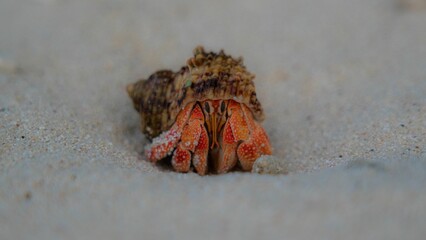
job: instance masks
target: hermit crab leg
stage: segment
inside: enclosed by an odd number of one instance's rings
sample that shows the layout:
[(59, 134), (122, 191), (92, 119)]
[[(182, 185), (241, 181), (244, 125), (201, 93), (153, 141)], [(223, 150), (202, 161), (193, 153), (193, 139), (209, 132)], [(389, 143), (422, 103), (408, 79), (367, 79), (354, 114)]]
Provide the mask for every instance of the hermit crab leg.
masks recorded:
[(208, 163), (209, 142), (209, 140), (207, 132), (204, 126), (202, 124), (201, 126), (201, 130), (200, 137), (198, 141), (198, 145), (196, 146), (192, 161), (194, 166), (196, 170), (199, 175), (205, 175), (207, 171)]
[(205, 174), (207, 167), (207, 163), (208, 141), (207, 133), (203, 125), (204, 123), (204, 116), (202, 111), (199, 105), (197, 104), (192, 111), (189, 119), (187, 123), (183, 129), (181, 140), (178, 145), (173, 155), (172, 161), (172, 165), (176, 171), (181, 172), (188, 172), (190, 168), (191, 160), (191, 153), (194, 153), (193, 159), (194, 161), (194, 165), (198, 173), (201, 175)]
[(272, 153), (272, 146), (271, 146), (269, 138), (262, 126), (252, 118), (254, 117), (246, 105), (242, 105), (242, 108), (245, 116), (250, 128), (254, 129), (252, 135), (251, 133), (251, 137), (255, 143), (257, 147), (257, 148), (261, 155), (271, 155)]
[(263, 128), (254, 120), (252, 115), (250, 111), (248, 110), (246, 106), (242, 106), (245, 118), (251, 131), (250, 136), (248, 140), (243, 142), (238, 146), (237, 153), (240, 163), (242, 167), (245, 171), (251, 170), (253, 165), (254, 161), (262, 155), (272, 155), (272, 149), (268, 138)]
[(241, 141), (246, 141), (249, 137), (249, 131), (247, 123), (245, 119), (241, 108), (241, 104), (231, 100), (228, 105), (227, 111), (228, 111), (229, 118), (225, 125), (222, 135), (222, 139), (221, 143), (223, 148), (219, 157), (218, 162), (217, 170), (220, 174), (228, 171), (235, 166), (237, 159), (236, 153), (238, 144)]
[(222, 135), (219, 140), (219, 143), (222, 148), (219, 152), (219, 156), (216, 165), (217, 163), (216, 169), (218, 173), (223, 173), (227, 172), (234, 167), (237, 162), (237, 156), (236, 152), (238, 144), (235, 140), (234, 136), (233, 136), (229, 121), (228, 120), (225, 125)]
[(190, 114), (195, 103), (188, 103), (185, 107), (178, 115), (176, 121), (170, 129), (159, 136), (153, 139), (153, 142), (145, 147), (145, 154), (148, 160), (155, 163), (159, 160), (163, 159), (166, 155), (171, 153), (176, 146), (181, 137), (183, 128), (188, 120)]

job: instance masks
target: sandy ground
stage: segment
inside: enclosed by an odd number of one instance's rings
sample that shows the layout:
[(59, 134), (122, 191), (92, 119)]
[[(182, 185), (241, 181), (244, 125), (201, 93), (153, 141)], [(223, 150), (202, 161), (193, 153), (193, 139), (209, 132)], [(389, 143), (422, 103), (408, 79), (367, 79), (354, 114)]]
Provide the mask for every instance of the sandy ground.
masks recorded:
[[(2, 0), (0, 8), (0, 239), (230, 239), (425, 239), (426, 227), (426, 11), (422, 10), (422, 1), (363, 0), (359, 1), (323, 0), (212, 1), (208, 4), (194, 1), (34, 0)], [(256, 85), (267, 116), (264, 125), (275, 149), (275, 160), (260, 163), (261, 172), (290, 173), (274, 175), (235, 172), (230, 174), (201, 177), (194, 173), (176, 174), (166, 167), (149, 164), (141, 153), (147, 142), (138, 129), (138, 119), (124, 90), (126, 84), (162, 68), (180, 69), (198, 43), (210, 50), (224, 49), (231, 54), (244, 57), (247, 67), (257, 75)]]

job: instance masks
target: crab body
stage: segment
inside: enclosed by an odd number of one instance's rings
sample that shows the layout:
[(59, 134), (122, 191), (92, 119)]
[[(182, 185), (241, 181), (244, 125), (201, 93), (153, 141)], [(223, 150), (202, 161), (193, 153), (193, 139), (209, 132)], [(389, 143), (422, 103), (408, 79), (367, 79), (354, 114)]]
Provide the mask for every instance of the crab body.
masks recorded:
[(272, 155), (272, 149), (267, 134), (259, 123), (264, 117), (262, 108), (256, 96), (253, 80), (254, 76), (247, 71), (242, 63), (242, 58), (235, 59), (221, 51), (217, 54), (212, 52), (206, 53), (202, 47), (197, 47), (194, 51), (194, 56), (187, 61), (187, 65), (177, 72), (166, 70), (159, 71), (153, 74), (146, 80), (142, 80), (127, 86), (127, 90), (133, 101), (134, 106), (141, 116), (141, 129), (152, 142), (145, 149), (145, 154), (149, 161), (155, 162), (172, 154), (172, 164), (175, 170), (181, 172), (188, 172), (191, 168), (191, 162), (198, 174), (203, 175), (210, 170), (219, 173), (226, 173), (239, 163), (242, 169), (247, 171), (251, 169), (255, 160), (262, 155)]

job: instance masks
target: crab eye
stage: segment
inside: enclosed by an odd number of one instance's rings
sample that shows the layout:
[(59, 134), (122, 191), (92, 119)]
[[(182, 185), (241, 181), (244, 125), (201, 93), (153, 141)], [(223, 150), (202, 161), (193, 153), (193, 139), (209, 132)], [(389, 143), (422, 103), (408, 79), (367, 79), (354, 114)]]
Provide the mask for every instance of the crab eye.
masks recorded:
[(204, 105), (206, 106), (204, 106), (205, 110), (209, 115), (210, 113), (210, 107), (208, 103), (209, 102), (205, 102), (205, 104)]
[(223, 100), (221, 103), (221, 107), (220, 108), (222, 113), (225, 112), (225, 106), (226, 108), (225, 103)]

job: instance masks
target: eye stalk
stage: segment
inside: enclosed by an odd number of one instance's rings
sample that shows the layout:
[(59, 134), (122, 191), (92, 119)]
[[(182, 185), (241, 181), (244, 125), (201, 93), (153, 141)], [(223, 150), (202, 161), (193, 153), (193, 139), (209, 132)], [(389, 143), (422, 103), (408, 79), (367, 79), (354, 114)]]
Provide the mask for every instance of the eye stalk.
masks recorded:
[(220, 112), (223, 114), (224, 113), (226, 109), (225, 102), (223, 101), (222, 100), (220, 108)]
[(218, 142), (218, 138), (223, 127), (226, 121), (226, 111), (227, 101), (217, 100), (207, 100), (200, 104), (203, 109), (205, 117), (205, 121), (207, 128), (211, 141), (211, 148), (213, 149), (215, 146), (220, 147)]
[(210, 105), (208, 101), (207, 100), (204, 104), (204, 109), (207, 114), (208, 114), (212, 113), (210, 111), (210, 106), (208, 105)]

